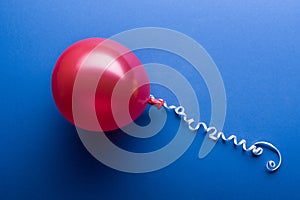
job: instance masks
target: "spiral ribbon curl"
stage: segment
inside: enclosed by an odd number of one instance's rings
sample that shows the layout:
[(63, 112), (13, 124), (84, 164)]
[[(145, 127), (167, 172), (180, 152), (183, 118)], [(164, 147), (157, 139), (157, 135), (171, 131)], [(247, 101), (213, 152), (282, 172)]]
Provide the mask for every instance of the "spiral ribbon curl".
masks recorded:
[(192, 131), (197, 132), (201, 127), (204, 129), (204, 133), (209, 134), (209, 138), (217, 142), (220, 138), (225, 142), (230, 141), (232, 140), (234, 145), (237, 146), (242, 146), (242, 150), (248, 152), (252, 152), (252, 154), (256, 156), (260, 156), (263, 152), (265, 150), (261, 147), (265, 147), (272, 151), (274, 151), (277, 155), (279, 159), (278, 163), (272, 160), (269, 160), (266, 164), (266, 169), (270, 172), (275, 172), (281, 165), (282, 161), (282, 157), (280, 151), (272, 144), (268, 142), (264, 141), (260, 141), (256, 142), (249, 147), (247, 149), (247, 143), (245, 139), (243, 139), (239, 141), (238, 140), (236, 135), (231, 135), (228, 137), (224, 136), (226, 135), (221, 131), (217, 131), (216, 127), (211, 126), (207, 126), (205, 122), (200, 122), (196, 123), (193, 127), (193, 124), (195, 124), (195, 120), (192, 118), (188, 118), (186, 113), (185, 112), (185, 108), (182, 106), (168, 105), (165, 100), (161, 99), (157, 99), (152, 95), (151, 94), (149, 100), (148, 98), (148, 103), (155, 106), (159, 109), (163, 107), (168, 110), (174, 110), (175, 113), (182, 118), (182, 120), (188, 124), (188, 128)]

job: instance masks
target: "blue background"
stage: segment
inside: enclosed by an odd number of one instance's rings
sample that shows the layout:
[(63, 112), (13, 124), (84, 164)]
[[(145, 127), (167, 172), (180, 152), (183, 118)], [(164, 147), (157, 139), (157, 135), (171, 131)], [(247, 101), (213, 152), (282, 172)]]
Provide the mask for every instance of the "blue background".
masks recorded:
[[(300, 166), (299, 151), (300, 130), (299, 126), (300, 108), (299, 104), (300, 60), (300, 1), (225, 1), (162, 1), (143, 3), (139, 1), (127, 1), (123, 3), (116, 1), (32, 1), (1, 0), (0, 5), (0, 39), (1, 88), (0, 180), (0, 199), (87, 199), (163, 199), (167, 198), (180, 199), (299, 199)], [(265, 162), (270, 158), (277, 159), (275, 155), (267, 152), (257, 159), (228, 144), (219, 142), (205, 159), (198, 159), (197, 154), (204, 136), (200, 134), (185, 154), (171, 165), (161, 170), (144, 174), (132, 174), (120, 172), (104, 166), (90, 155), (82, 144), (74, 127), (61, 116), (52, 99), (50, 83), (52, 70), (56, 60), (63, 50), (77, 40), (89, 37), (109, 37), (124, 30), (145, 26), (157, 26), (173, 29), (186, 34), (198, 41), (208, 52), (217, 64), (225, 85), (227, 97), (227, 114), (224, 129), (225, 134), (234, 133), (240, 138), (245, 138), (249, 143), (265, 139), (275, 144), (281, 151), (283, 158), (282, 167), (274, 174), (267, 173), (264, 168)], [(181, 59), (168, 53), (152, 50), (143, 50), (136, 53), (143, 62), (154, 62), (167, 64), (182, 72), (194, 85), (201, 103), (201, 118), (207, 122), (210, 118), (210, 98), (204, 83), (200, 77), (195, 75), (191, 66)], [(144, 150), (151, 150), (150, 146), (159, 148), (172, 138), (172, 131), (163, 130), (158, 136), (146, 144)], [(170, 114), (167, 126), (172, 127), (178, 124), (178, 119)], [(167, 98), (160, 87), (152, 86), (152, 93)], [(140, 121), (148, 121), (143, 115)]]

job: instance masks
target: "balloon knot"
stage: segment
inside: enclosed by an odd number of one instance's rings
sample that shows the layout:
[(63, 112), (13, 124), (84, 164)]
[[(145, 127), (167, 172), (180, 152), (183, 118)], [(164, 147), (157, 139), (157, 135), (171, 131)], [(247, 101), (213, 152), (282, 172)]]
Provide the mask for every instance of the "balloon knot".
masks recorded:
[(151, 97), (146, 101), (151, 105), (152, 105), (156, 106), (159, 110), (164, 104), (166, 102), (162, 99), (158, 99)]

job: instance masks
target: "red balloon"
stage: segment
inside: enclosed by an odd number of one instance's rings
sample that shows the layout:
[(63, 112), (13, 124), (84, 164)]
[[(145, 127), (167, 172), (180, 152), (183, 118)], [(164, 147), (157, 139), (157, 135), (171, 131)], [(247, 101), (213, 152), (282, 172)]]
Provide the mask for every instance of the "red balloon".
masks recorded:
[(66, 119), (80, 128), (92, 131), (109, 131), (117, 129), (126, 125), (133, 121), (142, 113), (146, 106), (150, 93), (149, 81), (146, 72), (138, 58), (128, 49), (122, 45), (112, 40), (100, 38), (90, 38), (75, 43), (65, 50), (59, 58), (55, 66), (52, 76), (52, 91), (55, 102), (59, 110)]

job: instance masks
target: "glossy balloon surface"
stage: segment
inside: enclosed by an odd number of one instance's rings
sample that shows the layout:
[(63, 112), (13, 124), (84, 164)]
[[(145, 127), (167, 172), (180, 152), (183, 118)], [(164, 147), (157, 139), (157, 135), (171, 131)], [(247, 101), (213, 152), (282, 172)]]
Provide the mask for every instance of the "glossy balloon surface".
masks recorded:
[[(80, 128), (92, 131), (109, 131), (117, 129), (126, 125), (133, 121), (142, 113), (146, 106), (150, 91), (149, 82), (146, 72), (142, 66), (142, 64), (136, 56), (132, 52), (122, 45), (114, 41), (101, 38), (90, 38), (78, 42), (72, 45), (63, 52), (56, 64), (52, 76), (52, 91), (55, 102), (60, 111), (66, 119)], [(76, 110), (76, 116), (81, 115), (74, 120), (74, 110)], [(92, 121), (96, 115), (97, 125)], [(76, 91), (74, 86), (76, 84)]]

